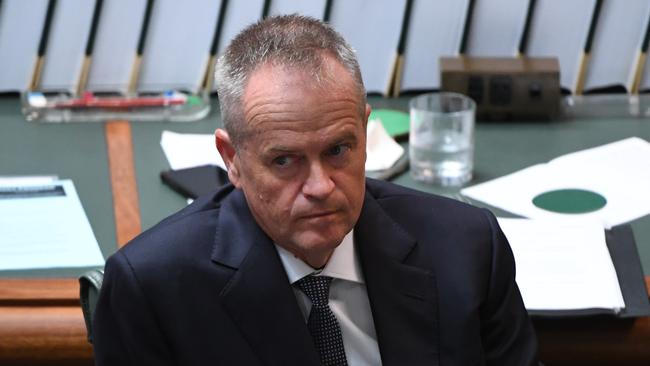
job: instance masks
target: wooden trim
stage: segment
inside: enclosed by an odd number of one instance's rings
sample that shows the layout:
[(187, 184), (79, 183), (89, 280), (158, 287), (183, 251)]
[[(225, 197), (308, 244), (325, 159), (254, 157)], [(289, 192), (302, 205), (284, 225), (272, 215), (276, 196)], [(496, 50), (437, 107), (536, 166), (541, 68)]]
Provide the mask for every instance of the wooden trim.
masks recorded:
[[(550, 365), (588, 365), (592, 366), (624, 364), (627, 366), (650, 365), (650, 317), (645, 317), (633, 319), (621, 319), (606, 317), (588, 317), (580, 319), (536, 319), (534, 322), (539, 340), (540, 356), (544, 363)], [(650, 294), (650, 276), (645, 276), (646, 291)]]
[(62, 278), (52, 279), (40, 279), (0, 279), (0, 304), (4, 305), (9, 303), (13, 304), (56, 305), (79, 305), (79, 282), (75, 279)]
[(126, 121), (110, 121), (105, 124), (105, 130), (108, 160), (112, 190), (113, 206), (116, 230), (117, 246), (121, 247), (141, 232), (141, 224), (135, 167), (130, 123)]
[(87, 342), (85, 326), (81, 309), (77, 306), (28, 307), (2, 306), (0, 310), (0, 360), (2, 365), (83, 365), (92, 365), (93, 354), (91, 345)]
[(621, 319), (601, 317), (588, 317), (581, 319), (539, 319), (534, 322), (539, 340), (540, 358), (547, 365), (623, 365), (629, 366), (638, 365), (650, 365), (650, 317), (631, 319)]

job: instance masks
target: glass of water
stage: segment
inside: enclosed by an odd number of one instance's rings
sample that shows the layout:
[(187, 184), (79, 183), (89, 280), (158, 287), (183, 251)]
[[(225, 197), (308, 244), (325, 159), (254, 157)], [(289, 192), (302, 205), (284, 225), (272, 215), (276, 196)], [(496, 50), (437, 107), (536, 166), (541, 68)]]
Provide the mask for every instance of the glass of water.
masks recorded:
[(410, 133), (409, 137), (410, 171), (413, 178), (417, 181), (449, 187), (460, 186), (471, 180), (473, 165), (475, 113), (476, 106), (473, 100), (462, 94), (448, 92), (425, 93), (410, 100)]

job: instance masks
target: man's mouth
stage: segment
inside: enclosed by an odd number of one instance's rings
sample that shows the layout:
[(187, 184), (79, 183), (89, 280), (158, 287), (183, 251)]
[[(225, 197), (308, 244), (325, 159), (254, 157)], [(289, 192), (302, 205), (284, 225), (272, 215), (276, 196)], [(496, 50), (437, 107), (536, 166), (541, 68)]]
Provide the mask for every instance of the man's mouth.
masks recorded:
[(310, 213), (306, 215), (303, 216), (304, 219), (313, 219), (327, 217), (335, 214), (338, 211), (333, 210), (330, 210), (326, 211), (319, 211), (314, 213)]

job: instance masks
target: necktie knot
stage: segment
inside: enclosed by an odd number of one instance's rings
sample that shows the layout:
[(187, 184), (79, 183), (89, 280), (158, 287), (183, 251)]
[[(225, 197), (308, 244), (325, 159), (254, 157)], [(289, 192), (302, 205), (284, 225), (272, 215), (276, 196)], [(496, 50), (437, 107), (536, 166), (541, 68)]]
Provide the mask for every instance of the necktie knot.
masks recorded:
[(317, 307), (324, 307), (328, 306), (329, 293), (329, 289), (332, 279), (331, 277), (323, 276), (316, 276), (310, 275), (300, 279), (297, 283), (297, 285), (302, 292), (309, 298), (312, 303), (312, 306)]

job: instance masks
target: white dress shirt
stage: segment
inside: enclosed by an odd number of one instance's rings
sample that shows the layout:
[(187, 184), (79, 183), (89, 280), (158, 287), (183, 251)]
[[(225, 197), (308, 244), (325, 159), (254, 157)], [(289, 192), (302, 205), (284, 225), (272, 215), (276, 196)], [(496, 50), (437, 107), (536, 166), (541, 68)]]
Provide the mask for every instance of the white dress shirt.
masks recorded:
[[(353, 233), (352, 231), (345, 236), (342, 242), (334, 251), (325, 267), (321, 270), (316, 270), (283, 248), (276, 246), (285, 270), (292, 285), (303, 277), (312, 274), (332, 277), (329, 295), (329, 305), (340, 325), (348, 366), (375, 365), (381, 365), (380, 355), (377, 342), (377, 338), (365, 284), (353, 242)], [(307, 323), (311, 307), (311, 300), (295, 286), (292, 287), (300, 308)]]

